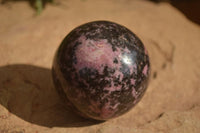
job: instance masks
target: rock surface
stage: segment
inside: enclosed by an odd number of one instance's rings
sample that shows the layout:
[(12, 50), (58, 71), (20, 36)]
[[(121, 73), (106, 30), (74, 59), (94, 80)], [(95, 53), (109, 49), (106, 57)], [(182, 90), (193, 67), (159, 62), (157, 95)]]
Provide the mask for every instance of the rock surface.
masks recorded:
[[(0, 5), (0, 77), (0, 133), (60, 133), (65, 132), (94, 133), (111, 133), (109, 132), (124, 133), (130, 132), (139, 133), (178, 133), (186, 133), (190, 132), (195, 133), (200, 133), (200, 86), (199, 82), (200, 74), (199, 70), (200, 64), (199, 41), (200, 43), (200, 27), (191, 22), (181, 13), (171, 6), (165, 3), (157, 4), (146, 1), (140, 1), (120, 0), (117, 2), (114, 0), (107, 1), (107, 0), (77, 0), (73, 1), (62, 1), (57, 5), (48, 5), (40, 16), (34, 16), (34, 12), (26, 2), (7, 3), (4, 5)], [(141, 101), (128, 113), (120, 117), (103, 123), (99, 123), (82, 118), (72, 112), (67, 108), (64, 107), (57, 94), (53, 85), (51, 75), (51, 67), (54, 54), (63, 39), (73, 28), (86, 22), (95, 20), (110, 20), (126, 26), (138, 35), (148, 49), (151, 61), (152, 71), (149, 86), (146, 93)]]
[(147, 88), (150, 72), (150, 65), (148, 53), (144, 46), (137, 36), (129, 30), (122, 26), (112, 22), (104, 21), (94, 21), (76, 28), (67, 35), (59, 47), (55, 55), (52, 70), (53, 80), (60, 96), (63, 97), (63, 101), (70, 101), (72, 108), (84, 116), (97, 120), (108, 120), (124, 114), (133, 108), (140, 100), (144, 94)]

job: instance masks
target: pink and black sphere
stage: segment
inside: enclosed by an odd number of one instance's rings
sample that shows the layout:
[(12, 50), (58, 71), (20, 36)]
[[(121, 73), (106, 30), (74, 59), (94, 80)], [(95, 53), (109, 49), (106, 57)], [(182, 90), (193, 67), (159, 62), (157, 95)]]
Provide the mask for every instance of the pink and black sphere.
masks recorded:
[(147, 87), (150, 71), (150, 66), (149, 57), (145, 48), (142, 42), (135, 34), (125, 27), (115, 23), (107, 21), (95, 21), (93, 22), (87, 23), (80, 26), (71, 31), (64, 39), (57, 51), (55, 56), (52, 70), (54, 83), (56, 88), (63, 100), (69, 102), (71, 107), (76, 112), (82, 116), (98, 120), (106, 120), (117, 117), (127, 112), (138, 103), (144, 94)]

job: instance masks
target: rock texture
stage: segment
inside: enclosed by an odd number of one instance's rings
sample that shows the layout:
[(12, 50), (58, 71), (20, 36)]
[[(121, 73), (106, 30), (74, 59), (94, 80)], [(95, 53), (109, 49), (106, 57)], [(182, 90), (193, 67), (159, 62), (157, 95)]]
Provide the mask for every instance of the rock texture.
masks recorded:
[(136, 35), (124, 27), (115, 23), (106, 21), (95, 21), (85, 24), (75, 29), (67, 35), (59, 47), (55, 55), (52, 71), (53, 79), (56, 88), (61, 97), (63, 97), (63, 101), (69, 100), (75, 111), (83, 116), (95, 119), (96, 120), (108, 120), (124, 114), (133, 108), (140, 100), (144, 94), (147, 88), (150, 72), (150, 65), (148, 53), (143, 44)]
[[(199, 82), (200, 74), (199, 70), (200, 64), (199, 41), (200, 43), (200, 27), (191, 22), (182, 14), (170, 5), (165, 3), (157, 4), (146, 1), (116, 0), (105, 0), (76, 0), (70, 1), (62, 1), (57, 5), (48, 5), (40, 16), (34, 16), (34, 12), (26, 2), (10, 2), (0, 6), (0, 73), (0, 133), (66, 133), (70, 132), (89, 133), (111, 133), (109, 132), (124, 133), (130, 132), (139, 133), (180, 133), (200, 133), (200, 86)], [(126, 26), (139, 36), (148, 50), (150, 56), (152, 69), (149, 86), (146, 93), (141, 101), (130, 111), (126, 114), (118, 118), (102, 123), (85, 119), (78, 116), (68, 109), (64, 107), (54, 88), (51, 77), (51, 67), (54, 54), (62, 40), (73, 28), (86, 22), (96, 20), (110, 20)]]

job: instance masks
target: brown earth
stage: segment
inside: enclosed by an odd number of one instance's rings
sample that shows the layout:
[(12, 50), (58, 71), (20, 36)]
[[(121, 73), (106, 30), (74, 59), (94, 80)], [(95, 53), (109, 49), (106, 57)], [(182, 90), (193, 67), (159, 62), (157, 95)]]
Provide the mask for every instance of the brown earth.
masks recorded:
[[(200, 27), (187, 19), (183, 14), (169, 4), (165, 3), (156, 4), (151, 2), (139, 0), (135, 1), (129, 0), (67, 0), (65, 1), (57, 1), (61, 4), (53, 5), (47, 5), (43, 13), (39, 16), (35, 16), (35, 12), (26, 1), (16, 2), (10, 2), (0, 6), (0, 133), (71, 133), (75, 132), (84, 133), (169, 133), (200, 133), (200, 73), (199, 69), (200, 65), (200, 44)], [(139, 36), (147, 48), (151, 59), (152, 72), (148, 89), (142, 100), (128, 113), (118, 118), (101, 123), (84, 119), (80, 117), (64, 107), (57, 94), (53, 85), (51, 75), (51, 67), (54, 54), (62, 40), (72, 29), (79, 25), (94, 20), (110, 20), (126, 26)]]

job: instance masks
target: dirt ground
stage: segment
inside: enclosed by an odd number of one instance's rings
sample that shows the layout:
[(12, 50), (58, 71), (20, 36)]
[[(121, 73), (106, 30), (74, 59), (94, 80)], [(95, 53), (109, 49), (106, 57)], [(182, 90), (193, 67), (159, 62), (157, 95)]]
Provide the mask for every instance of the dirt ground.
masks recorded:
[[(200, 44), (200, 27), (186, 18), (182, 13), (167, 3), (161, 3), (157, 4), (152, 2), (139, 0), (69, 0), (61, 1), (54, 5), (48, 4), (40, 16), (35, 16), (35, 11), (32, 9), (27, 1), (14, 2), (10, 2), (0, 6), (0, 133), (104, 133), (195, 133), (200, 133), (200, 73), (199, 69), (200, 65)], [(75, 27), (82, 24), (94, 20), (109, 20), (126, 26), (139, 36), (148, 50), (150, 57), (152, 66), (149, 87), (143, 98), (131, 111), (120, 117), (101, 123), (84, 119), (65, 108), (57, 94), (53, 85), (51, 75), (51, 69), (53, 57), (56, 50), (64, 37)]]

